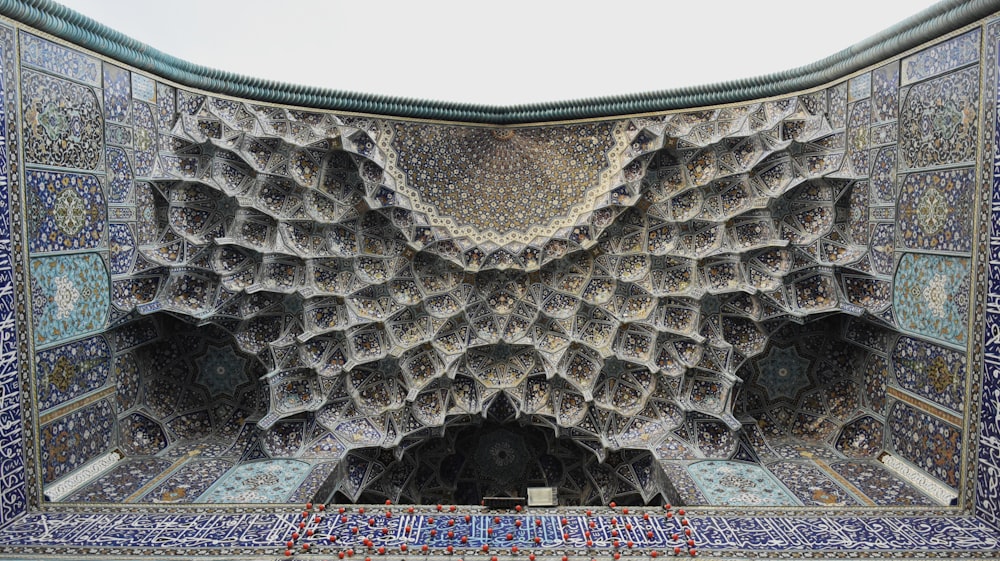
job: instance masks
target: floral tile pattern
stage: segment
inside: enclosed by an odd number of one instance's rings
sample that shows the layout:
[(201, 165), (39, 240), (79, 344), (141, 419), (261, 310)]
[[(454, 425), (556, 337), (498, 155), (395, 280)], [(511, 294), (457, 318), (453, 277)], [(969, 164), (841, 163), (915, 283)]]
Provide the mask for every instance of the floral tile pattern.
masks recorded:
[(765, 469), (758, 465), (729, 461), (703, 461), (689, 465), (687, 469), (689, 473), (701, 489), (710, 504), (715, 505), (744, 506), (781, 506), (800, 505), (799, 501), (793, 496)]
[(846, 456), (858, 458), (872, 457), (880, 451), (883, 443), (884, 425), (881, 421), (871, 416), (864, 416), (845, 425), (836, 439), (836, 449)]
[(67, 415), (42, 426), (40, 432), (42, 450), (41, 455), (42, 475), (44, 483), (50, 483), (69, 473), (94, 458), (109, 451), (115, 440), (114, 436), (116, 427), (114, 407), (110, 401), (105, 399), (84, 408), (78, 409)]
[(89, 484), (75, 492), (64, 500), (71, 502), (85, 502), (120, 503), (124, 502), (155, 476), (168, 468), (172, 462), (168, 460), (154, 458), (131, 459), (118, 464), (106, 474), (101, 476)]
[(902, 60), (902, 84), (904, 85), (938, 75), (973, 62), (979, 59), (981, 30), (974, 29), (969, 32), (919, 52)]
[(908, 91), (900, 109), (899, 123), (900, 131), (900, 169), (922, 168), (947, 164), (970, 162), (974, 159), (978, 127), (979, 81), (979, 69), (974, 67), (912, 86)]
[(36, 253), (59, 251), (69, 251), (100, 248), (106, 244), (107, 217), (106, 201), (101, 183), (95, 175), (32, 170), (27, 170), (24, 175), (28, 191), (27, 196), (29, 228), (29, 251)]
[[(165, 480), (142, 496), (139, 502), (152, 503), (188, 503), (192, 502), (228, 471), (234, 466), (231, 461), (220, 459), (208, 459), (208, 460), (188, 462)], [(310, 498), (300, 502), (307, 502)]]
[[(822, 458), (880, 506), (934, 504), (872, 460), (886, 446), (951, 486), (967, 473), (959, 458), (975, 437), (888, 397), (903, 391), (959, 413), (978, 411), (956, 390), (979, 386), (974, 356), (954, 349), (978, 345), (975, 264), (989, 261), (976, 247), (977, 153), (992, 154), (979, 121), (979, 78), (997, 70), (977, 66), (980, 29), (976, 30), (811, 94), (717, 109), (508, 130), (397, 121), (276, 107), (183, 91), (28, 33), (21, 33), (23, 117), (11, 147), (35, 167), (20, 171), (0, 138), (0, 180), (26, 178), (27, 212), (14, 214), (14, 230), (29, 232), (28, 281), (8, 280), (0, 243), (0, 287), (25, 287), (34, 308), (22, 311), (0, 291), (0, 308), (34, 324), (33, 368), (21, 368), (39, 391), (28, 406), (49, 414), (38, 432), (44, 483), (55, 483), (113, 448), (133, 456), (74, 493), (72, 500), (119, 503), (128, 500), (159, 504), (304, 501), (313, 497), (347, 460), (355, 497), (382, 496), (427, 472), (463, 476), (458, 462), (440, 451), (418, 469), (407, 469), (421, 446), (465, 416), (501, 423), (518, 417), (571, 436), (594, 457), (547, 459), (525, 469), (535, 475), (559, 471), (567, 489), (597, 505), (615, 492), (666, 494), (691, 504), (857, 506), (860, 502), (811, 461)], [(7, 528), (26, 500), (18, 422), (0, 425), (4, 507), (0, 543), (51, 544), (55, 537), (105, 544), (114, 514), (51, 515), (39, 534), (30, 515)], [(216, 543), (234, 521), (259, 523), (261, 535), (277, 536), (287, 519), (239, 514), (177, 514), (160, 528), (166, 541), (178, 527)], [(978, 508), (986, 520), (997, 512), (989, 478), (1000, 474), (993, 379), (985, 378)], [(839, 543), (819, 518), (816, 537), (788, 537), (768, 518), (707, 519), (705, 532), (725, 544), (754, 543), (755, 535), (732, 530), (759, 526), (791, 543)], [(971, 539), (969, 549), (998, 545), (968, 519), (921, 521)], [(17, 388), (4, 378), (2, 415), (21, 420)], [(165, 544), (136, 526), (127, 543), (156, 549)], [(951, 548), (910, 535), (891, 539), (926, 551)], [(94, 403), (72, 402), (112, 383), (117, 393)], [(5, 197), (22, 191), (3, 182)], [(184, 526), (197, 518), (210, 529)]]
[(40, 347), (103, 329), (107, 323), (109, 303), (108, 270), (100, 254), (94, 253), (33, 258), (30, 263), (32, 304), (35, 344)]
[(108, 231), (110, 258), (110, 271), (112, 276), (128, 274), (131, 270), (137, 253), (138, 245), (135, 238), (133, 223), (108, 223)]
[(299, 485), (309, 473), (310, 465), (304, 462), (291, 460), (266, 460), (239, 465), (196, 500), (201, 503), (264, 503), (283, 502)]
[(893, 297), (893, 305), (898, 325), (905, 331), (955, 344), (965, 344), (968, 336), (966, 328), (969, 314), (970, 264), (968, 259), (936, 255), (921, 255), (908, 253), (903, 255), (897, 269)]
[(139, 390), (139, 368), (134, 356), (132, 353), (124, 353), (115, 357), (114, 362), (114, 378), (116, 386), (116, 401), (118, 414), (131, 408), (135, 405)]
[(898, 94), (900, 82), (900, 67), (899, 62), (893, 62), (872, 71), (872, 123), (879, 123), (896, 119), (898, 114)]
[(131, 122), (131, 79), (130, 72), (124, 69), (104, 62), (103, 69), (103, 79), (104, 109), (106, 121), (128, 124)]
[(36, 72), (25, 70), (22, 74), (22, 90), (27, 94), (21, 99), (24, 118), (24, 154), (27, 162), (87, 170), (96, 170), (102, 160), (104, 124), (99, 101), (93, 90), (81, 85)]
[(960, 429), (930, 415), (901, 402), (896, 402), (890, 408), (888, 420), (890, 447), (901, 456), (950, 487), (957, 489), (959, 473), (958, 467), (964, 443)]
[(974, 169), (969, 169), (951, 170), (909, 174), (902, 181), (899, 198), (896, 235), (895, 239), (898, 245), (905, 248), (947, 252), (970, 252), (972, 241), (972, 194), (974, 183)]
[(860, 504), (858, 500), (840, 486), (820, 469), (806, 462), (798, 461), (794, 462), (786, 461), (768, 464), (767, 469), (798, 497), (802, 504), (808, 506), (848, 506)]
[(156, 140), (157, 134), (155, 111), (155, 107), (145, 103), (136, 102), (134, 109), (134, 127), (135, 173), (136, 177), (151, 177), (153, 170), (153, 164), (157, 147)]
[(95, 58), (78, 51), (28, 33), (20, 33), (22, 63), (64, 76), (71, 79), (86, 83), (92, 86), (99, 86), (101, 78), (101, 63)]
[(957, 412), (964, 412), (964, 391), (967, 375), (966, 354), (938, 346), (928, 342), (908, 337), (900, 337), (892, 353), (892, 358), (895, 376), (900, 386), (932, 401), (937, 404)]
[(109, 174), (109, 193), (108, 198), (111, 203), (118, 204), (124, 203), (129, 201), (132, 195), (133, 183), (133, 173), (129, 159), (128, 154), (124, 148), (109, 146), (107, 149), (107, 163)]
[[(579, 214), (591, 211), (592, 200), (612, 189), (612, 164), (621, 158), (625, 138), (619, 126), (609, 123), (521, 130), (498, 131), (484, 128), (444, 128), (426, 125), (398, 123), (392, 129), (392, 144), (402, 185), (413, 185), (412, 196), (420, 197), (416, 209), (430, 213), (433, 224), (442, 219), (441, 228), (452, 223), (453, 235), (499, 241), (521, 237), (512, 234), (532, 230), (522, 241), (526, 242), (555, 228), (549, 224), (558, 221), (558, 227), (575, 226)], [(439, 161), (455, 161), (454, 166), (438, 167), (435, 175), (427, 175), (429, 163)], [(564, 155), (556, 159), (544, 158), (544, 167), (540, 155), (549, 153)], [(481, 155), (477, 160), (469, 160), (470, 149)], [(480, 204), (470, 205), (470, 200), (478, 200)]]
[(120, 440), (122, 448), (131, 455), (154, 455), (167, 445), (167, 438), (162, 426), (150, 417), (140, 413), (133, 413), (119, 420), (120, 434)]
[(95, 336), (38, 352), (35, 358), (36, 382), (39, 393), (38, 408), (42, 411), (89, 393), (104, 386), (107, 381), (111, 368), (111, 350), (104, 336)]
[(896, 477), (877, 461), (848, 461), (833, 463), (831, 467), (878, 505), (933, 505), (934, 502), (907, 483)]

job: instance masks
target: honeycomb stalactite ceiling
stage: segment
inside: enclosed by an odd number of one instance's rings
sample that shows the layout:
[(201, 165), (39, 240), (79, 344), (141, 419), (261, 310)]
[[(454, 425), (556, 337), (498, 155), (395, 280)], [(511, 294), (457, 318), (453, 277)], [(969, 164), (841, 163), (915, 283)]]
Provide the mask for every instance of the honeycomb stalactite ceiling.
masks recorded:
[(313, 113), (185, 94), (178, 96), (180, 115), (161, 143), (149, 189), (137, 191), (138, 211), (150, 221), (139, 229), (140, 258), (129, 277), (116, 282), (115, 305), (124, 312), (167, 312), (197, 323), (211, 323), (231, 333), (241, 351), (257, 357), (264, 366), (271, 399), (259, 426), (267, 428), (284, 418), (310, 412), (349, 449), (404, 447), (457, 419), (489, 414), (495, 402), (511, 408), (512, 417), (556, 429), (603, 458), (616, 449), (652, 450), (662, 458), (683, 447), (672, 432), (690, 418), (714, 419), (732, 434), (741, 428), (732, 411), (740, 365), (767, 348), (771, 332), (790, 321), (801, 322), (838, 312), (876, 317), (889, 304), (885, 282), (866, 274), (867, 235), (852, 226), (852, 217), (868, 215), (853, 180), (866, 174), (829, 121), (826, 93), (769, 102), (649, 118), (518, 128), (465, 127)]
[[(413, 211), (427, 215), (420, 217), (463, 248), (483, 244), (483, 252), (492, 252), (495, 245), (519, 257), (508, 263), (498, 262), (497, 267), (538, 268), (537, 260), (521, 255), (526, 243), (538, 248), (554, 237), (565, 238), (572, 229), (585, 228), (600, 232), (608, 221), (597, 222), (592, 215), (613, 213), (610, 207), (624, 205), (635, 199), (638, 178), (625, 179), (621, 165), (628, 142), (623, 122), (606, 122), (533, 128), (500, 128), (454, 127), (400, 123), (383, 127), (382, 136), (388, 139), (390, 150), (388, 169)], [(583, 245), (592, 244), (592, 239), (584, 240)]]

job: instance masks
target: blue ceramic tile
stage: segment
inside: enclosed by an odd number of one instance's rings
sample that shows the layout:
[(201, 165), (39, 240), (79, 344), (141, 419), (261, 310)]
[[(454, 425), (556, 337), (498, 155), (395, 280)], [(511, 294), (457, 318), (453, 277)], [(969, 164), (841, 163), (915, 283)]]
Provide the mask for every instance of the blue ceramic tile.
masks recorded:
[(23, 64), (33, 66), (94, 86), (100, 86), (101, 74), (101, 63), (95, 58), (84, 54), (74, 49), (66, 47), (28, 33), (21, 33), (21, 59)]
[(934, 76), (973, 62), (979, 59), (981, 30), (975, 29), (969, 32), (905, 58), (902, 62), (902, 84), (905, 85)]
[(51, 171), (27, 170), (24, 175), (27, 191), (27, 215), (29, 231), (29, 251), (36, 253), (96, 249), (106, 245), (106, 201), (102, 185), (95, 175)]
[(953, 344), (964, 345), (968, 340), (967, 326), (968, 322), (971, 275), (969, 259), (937, 255), (923, 255), (907, 253), (903, 255), (896, 272), (893, 304), (897, 323), (904, 331), (930, 337)]
[(26, 161), (39, 164), (88, 170), (96, 170), (102, 161), (104, 125), (100, 104), (94, 91), (88, 87), (26, 69), (22, 74), (22, 105), (24, 140), (24, 154)]
[(108, 271), (102, 257), (95, 253), (76, 254), (33, 258), (30, 264), (32, 303), (32, 318), (36, 345), (42, 346), (101, 330), (106, 326), (110, 301)]

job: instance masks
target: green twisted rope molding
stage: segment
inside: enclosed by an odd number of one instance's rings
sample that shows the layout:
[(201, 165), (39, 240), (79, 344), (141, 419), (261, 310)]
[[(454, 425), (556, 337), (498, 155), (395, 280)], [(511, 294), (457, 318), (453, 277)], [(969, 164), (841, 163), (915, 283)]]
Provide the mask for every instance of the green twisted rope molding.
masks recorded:
[(784, 71), (756, 77), (677, 89), (556, 102), (503, 106), (435, 101), (350, 92), (282, 83), (213, 69), (191, 63), (164, 53), (50, 0), (0, 0), (0, 14), (69, 42), (158, 76), (189, 87), (259, 102), (268, 102), (318, 109), (364, 113), (390, 117), (417, 118), (491, 125), (509, 125), (619, 116), (740, 102), (788, 94), (826, 84), (974, 22), (1000, 10), (1000, 0), (945, 0), (855, 45), (814, 63)]

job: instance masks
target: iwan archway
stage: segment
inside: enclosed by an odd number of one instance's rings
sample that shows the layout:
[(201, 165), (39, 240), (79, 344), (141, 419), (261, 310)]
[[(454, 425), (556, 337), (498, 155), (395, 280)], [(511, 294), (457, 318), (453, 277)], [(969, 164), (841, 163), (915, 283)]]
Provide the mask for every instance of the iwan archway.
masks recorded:
[[(416, 503), (412, 518), (382, 521), (387, 547), (428, 545), (427, 555), (455, 554), (435, 539), (418, 544), (404, 529), (434, 517), (438, 503), (473, 505), (487, 496), (522, 496), (528, 486), (557, 487), (562, 504), (526, 522), (542, 529), (610, 502), (647, 510), (665, 503), (686, 507), (702, 553), (723, 557), (763, 555), (771, 548), (843, 557), (855, 551), (985, 557), (995, 554), (998, 462), (991, 236), (999, 26), (991, 2), (944, 3), (852, 50), (790, 73), (696, 90), (514, 108), (437, 104), (307, 90), (211, 72), (170, 59), (47, 2), (0, 2), (6, 179), (8, 351), (0, 555), (80, 554), (89, 540), (105, 554), (276, 555), (300, 503)], [(538, 555), (612, 553), (611, 541), (583, 546), (555, 531)], [(820, 529), (809, 534), (786, 529), (806, 521)], [(638, 545), (643, 555), (665, 544), (658, 539)], [(928, 532), (885, 532), (915, 524)], [(343, 507), (348, 525), (361, 507)]]

